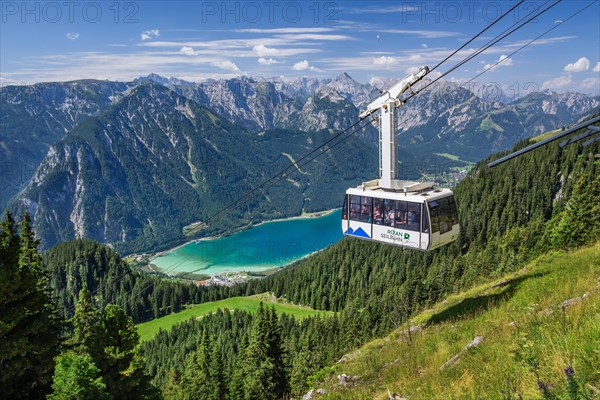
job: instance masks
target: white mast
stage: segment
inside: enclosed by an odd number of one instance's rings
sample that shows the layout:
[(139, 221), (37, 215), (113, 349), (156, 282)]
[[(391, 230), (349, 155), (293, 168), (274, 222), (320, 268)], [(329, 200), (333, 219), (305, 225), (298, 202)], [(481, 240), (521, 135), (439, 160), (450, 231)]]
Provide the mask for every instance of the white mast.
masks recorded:
[(361, 120), (378, 110), (380, 111), (379, 122), (379, 152), (380, 178), (377, 185), (382, 188), (392, 190), (401, 188), (400, 182), (396, 181), (396, 168), (397, 164), (395, 136), (396, 126), (396, 120), (395, 110), (402, 105), (400, 97), (413, 84), (420, 80), (429, 72), (429, 68), (425, 66), (416, 73), (408, 76), (383, 92), (381, 96), (369, 104), (366, 110), (360, 114)]

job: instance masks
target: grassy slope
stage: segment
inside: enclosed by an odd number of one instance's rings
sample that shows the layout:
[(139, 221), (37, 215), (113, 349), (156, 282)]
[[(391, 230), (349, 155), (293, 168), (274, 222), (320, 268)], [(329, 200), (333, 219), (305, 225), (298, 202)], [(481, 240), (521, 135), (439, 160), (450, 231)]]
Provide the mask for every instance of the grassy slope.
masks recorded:
[(532, 143), (536, 143), (548, 138), (549, 138), (563, 131), (561, 130), (563, 129), (558, 129), (556, 130), (552, 130), (531, 138), (528, 140)]
[(137, 325), (138, 331), (141, 341), (152, 339), (160, 329), (168, 330), (176, 324), (191, 318), (196, 318), (206, 314), (214, 312), (218, 309), (235, 309), (253, 312), (258, 310), (261, 300), (265, 305), (274, 306), (278, 314), (285, 313), (299, 319), (309, 316), (319, 314), (323, 314), (327, 315), (332, 313), (315, 310), (308, 307), (300, 306), (291, 304), (281, 299), (275, 298), (268, 294), (261, 294), (248, 297), (235, 297), (219, 301), (205, 303), (193, 306), (185, 310), (156, 319)]
[[(553, 252), (539, 258), (520, 271), (506, 277), (503, 285), (493, 288), (494, 282), (448, 298), (433, 308), (415, 317), (411, 324), (423, 324), (423, 330), (408, 335), (406, 326), (395, 331), (386, 338), (374, 341), (346, 357), (348, 361), (336, 365), (323, 385), (328, 392), (322, 399), (388, 399), (388, 389), (411, 399), (509, 399), (501, 394), (507, 387), (507, 377), (512, 388), (525, 399), (542, 398), (531, 363), (537, 361), (541, 380), (552, 385), (550, 389), (563, 398), (568, 398), (564, 368), (572, 364), (577, 381), (591, 393), (591, 398), (600, 398), (600, 377), (600, 242), (595, 245), (572, 252)], [(480, 345), (465, 352), (458, 363), (440, 371), (439, 367), (456, 354), (478, 335), (485, 337)], [(361, 379), (350, 389), (338, 386), (336, 375), (341, 373), (357, 376)], [(584, 300), (563, 310), (560, 305), (565, 300), (581, 296), (586, 293), (590, 294)]]

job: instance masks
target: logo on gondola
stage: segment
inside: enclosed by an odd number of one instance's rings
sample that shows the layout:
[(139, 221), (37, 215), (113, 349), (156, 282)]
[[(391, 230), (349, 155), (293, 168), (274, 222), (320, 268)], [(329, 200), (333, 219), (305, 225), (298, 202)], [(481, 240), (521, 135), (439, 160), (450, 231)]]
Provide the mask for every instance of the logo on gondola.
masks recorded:
[(407, 242), (410, 241), (410, 234), (397, 231), (393, 229), (387, 229), (387, 234), (385, 233), (381, 233), (381, 238), (396, 241), (403, 241)]
[(344, 234), (351, 235), (359, 237), (367, 238), (371, 238), (363, 229), (359, 227), (358, 229), (354, 230), (350, 227)]

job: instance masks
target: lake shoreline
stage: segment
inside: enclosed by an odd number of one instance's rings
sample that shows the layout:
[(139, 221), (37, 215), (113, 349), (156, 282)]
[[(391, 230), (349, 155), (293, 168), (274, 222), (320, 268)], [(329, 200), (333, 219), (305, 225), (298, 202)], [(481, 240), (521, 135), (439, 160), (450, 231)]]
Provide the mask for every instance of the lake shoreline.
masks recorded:
[[(186, 242), (169, 249), (155, 253), (150, 256), (151, 260), (161, 257), (188, 245), (195, 244), (205, 241), (216, 240), (226, 238), (247, 230), (261, 226), (265, 224), (279, 222), (290, 221), (304, 219), (312, 219), (324, 217), (341, 209), (339, 208), (335, 208), (326, 210), (308, 213), (303, 211), (301, 215), (295, 216), (262, 221), (256, 224), (251, 223), (238, 228), (227, 234), (222, 234), (190, 240)], [(301, 260), (310, 255), (321, 250), (318, 250), (305, 255), (298, 259), (284, 265), (272, 265), (271, 268), (283, 268)], [(147, 265), (151, 269), (158, 272), (165, 273), (159, 266), (149, 261)], [(175, 276), (172, 274), (166, 274), (170, 276)], [(252, 272), (256, 271), (250, 270)]]

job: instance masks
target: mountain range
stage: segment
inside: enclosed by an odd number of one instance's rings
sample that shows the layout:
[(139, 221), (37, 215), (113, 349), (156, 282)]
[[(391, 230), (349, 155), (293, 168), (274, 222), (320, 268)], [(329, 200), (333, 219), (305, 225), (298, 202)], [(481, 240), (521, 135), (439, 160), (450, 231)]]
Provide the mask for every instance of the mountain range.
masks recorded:
[(211, 221), (206, 232), (212, 234), (264, 219), (297, 215), (303, 211), (314, 211), (337, 207), (340, 195), (347, 186), (369, 178), (377, 167), (376, 153), (372, 151), (363, 154), (365, 143), (355, 136), (344, 143), (343, 151), (335, 151), (287, 176), (272, 188), (264, 188), (241, 209), (224, 218), (210, 219), (220, 208), (231, 203), (307, 152), (330, 138), (332, 133), (328, 130), (306, 132), (277, 129), (258, 132), (250, 132), (162, 85), (149, 82), (137, 86), (121, 100), (96, 117), (87, 118), (52, 146), (14, 205), (17, 213), (27, 210), (34, 216), (36, 229), (44, 247), (75, 237), (92, 238), (104, 243), (122, 243), (124, 250), (153, 249), (182, 237), (182, 228), (192, 223)]
[[(123, 251), (155, 249), (183, 239), (182, 229), (193, 222), (206, 221), (221, 207), (236, 199), (357, 120), (358, 111), (379, 94), (381, 87), (356, 82), (346, 73), (331, 79), (240, 78), (193, 83), (152, 74), (127, 83), (91, 80), (0, 88), (0, 150), (3, 164), (1, 204), (19, 212), (29, 208), (44, 247), (75, 237), (89, 237), (105, 243), (121, 243)], [(524, 138), (569, 124), (600, 107), (600, 99), (576, 93), (535, 92), (507, 104), (504, 98), (488, 99), (454, 83), (438, 82), (408, 101), (399, 113), (399, 160), (435, 164), (445, 160), (435, 154), (446, 154), (474, 162), (496, 151), (505, 150)], [(294, 215), (338, 206), (340, 194), (349, 186), (377, 175), (377, 129), (370, 124), (325, 158), (319, 159), (270, 190), (261, 191), (244, 209), (235, 211), (230, 217), (209, 222), (204, 234), (221, 232), (266, 218)]]

